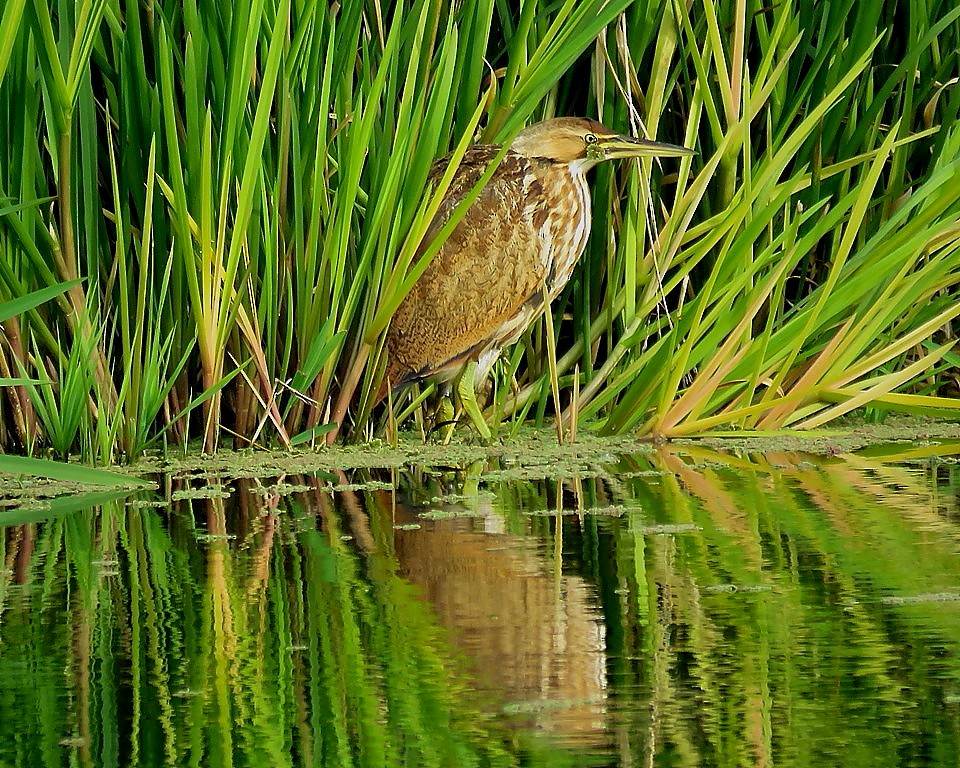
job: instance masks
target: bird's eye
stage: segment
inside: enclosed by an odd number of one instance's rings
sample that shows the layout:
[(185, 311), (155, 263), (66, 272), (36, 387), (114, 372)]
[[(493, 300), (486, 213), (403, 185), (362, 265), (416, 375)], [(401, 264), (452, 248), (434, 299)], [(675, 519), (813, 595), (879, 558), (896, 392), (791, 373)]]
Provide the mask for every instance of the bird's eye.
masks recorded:
[(585, 144), (596, 144), (599, 140), (595, 134), (589, 133), (584, 136)]

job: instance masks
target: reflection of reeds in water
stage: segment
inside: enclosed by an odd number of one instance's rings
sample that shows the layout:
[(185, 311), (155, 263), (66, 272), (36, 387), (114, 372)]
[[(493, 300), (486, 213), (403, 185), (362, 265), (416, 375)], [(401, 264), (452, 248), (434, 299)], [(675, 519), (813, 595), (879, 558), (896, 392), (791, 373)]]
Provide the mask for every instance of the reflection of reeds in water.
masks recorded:
[[(480, 707), (494, 701), (513, 727), (528, 725), (585, 753), (606, 753), (622, 765), (881, 765), (892, 755), (953, 756), (959, 753), (960, 577), (956, 466), (939, 492), (926, 472), (850, 456), (810, 462), (795, 455), (737, 458), (685, 448), (620, 462), (577, 484), (460, 481), (476, 519), (419, 520), (420, 530), (397, 530), (419, 512), (384, 489), (325, 493), (316, 482), (293, 496), (236, 482), (232, 499), (185, 499), (170, 511), (108, 503), (103, 508), (4, 529), (0, 608), (0, 763), (13, 765), (188, 764), (351, 765), (555, 765), (557, 755), (514, 754), (515, 735)], [(620, 515), (529, 516), (559, 505), (568, 509), (617, 508)], [(469, 692), (479, 679), (486, 693), (481, 702)], [(453, 644), (469, 656), (468, 675)]]
[[(219, 498), (185, 500), (167, 517), (150, 508), (112, 506), (47, 525), (9, 530), (4, 536), (7, 563), (28, 562), (18, 570), (4, 570), (0, 584), (0, 680), (0, 700), (7, 715), (0, 724), (0, 764), (56, 766), (72, 758), (82, 765), (96, 765), (111, 758), (141, 765), (180, 764), (335, 765), (363, 764), (376, 754), (383, 765), (403, 765), (409, 758), (424, 766), (453, 766), (461, 761), (515, 765), (469, 707), (432, 618), (384, 554), (355, 548), (363, 521), (340, 515), (326, 494), (315, 492), (285, 503), (278, 517), (276, 497), (252, 495), (246, 483), (238, 483), (230, 507)], [(365, 563), (373, 581), (360, 576)]]
[[(653, 727), (646, 744), (668, 745), (684, 756), (683, 764), (822, 764), (851, 759), (850, 746), (856, 744), (861, 755), (846, 764), (869, 765), (902, 747), (892, 733), (917, 733), (917, 742), (941, 739), (956, 728), (930, 720), (931, 700), (941, 707), (960, 681), (960, 666), (953, 664), (945, 678), (931, 679), (924, 672), (945, 645), (957, 653), (957, 613), (937, 604), (923, 617), (892, 612), (885, 595), (930, 590), (935, 596), (960, 590), (960, 569), (955, 557), (957, 528), (932, 511), (930, 478), (924, 473), (854, 460), (831, 459), (812, 465), (808, 456), (788, 455), (735, 459), (707, 451), (687, 448), (661, 451), (658, 465), (670, 471), (658, 486), (651, 509), (672, 511), (671, 522), (693, 522), (700, 531), (679, 536), (639, 537), (618, 529), (618, 552), (631, 540), (645, 565), (632, 591), (639, 598), (637, 610), (653, 617), (651, 633), (634, 638), (649, 655), (637, 686), (648, 675), (653, 694)], [(926, 535), (933, 517), (941, 535)]]

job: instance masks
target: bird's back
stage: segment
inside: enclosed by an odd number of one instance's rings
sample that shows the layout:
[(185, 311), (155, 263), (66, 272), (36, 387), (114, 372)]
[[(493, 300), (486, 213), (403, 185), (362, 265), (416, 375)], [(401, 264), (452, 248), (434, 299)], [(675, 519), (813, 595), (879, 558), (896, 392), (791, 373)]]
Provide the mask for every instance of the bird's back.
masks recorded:
[[(589, 206), (585, 181), (559, 172), (549, 161), (508, 151), (493, 175), (395, 313), (387, 338), (389, 361), (387, 374), (393, 387), (430, 375), (455, 374), (468, 359), (515, 341), (544, 306), (542, 291), (545, 284), (551, 297), (564, 285), (587, 239), (589, 216), (580, 216), (580, 208)], [(481, 144), (468, 150), (426, 235), (421, 251), (428, 245), (475, 185), (500, 148)], [(558, 240), (566, 238), (565, 249), (575, 251), (570, 264), (554, 263), (551, 255)], [(555, 211), (572, 209), (581, 221), (573, 230), (557, 221)], [(431, 171), (431, 180), (437, 180), (446, 167), (447, 159), (440, 159)]]

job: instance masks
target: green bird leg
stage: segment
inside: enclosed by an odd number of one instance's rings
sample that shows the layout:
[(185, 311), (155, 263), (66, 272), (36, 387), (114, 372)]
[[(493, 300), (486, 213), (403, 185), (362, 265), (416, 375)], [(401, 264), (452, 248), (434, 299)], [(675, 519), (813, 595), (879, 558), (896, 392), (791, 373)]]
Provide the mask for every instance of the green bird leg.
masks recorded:
[(467, 365), (458, 383), (458, 393), (464, 409), (484, 440), (490, 440), (492, 436), (491, 430), (485, 421), (476, 399), (475, 382), (475, 377), (478, 365), (477, 361), (471, 360)]
[(451, 394), (445, 385), (443, 389), (435, 414), (435, 425), (442, 425), (442, 443), (447, 446), (452, 438), (456, 424), (454, 422), (456, 416)]

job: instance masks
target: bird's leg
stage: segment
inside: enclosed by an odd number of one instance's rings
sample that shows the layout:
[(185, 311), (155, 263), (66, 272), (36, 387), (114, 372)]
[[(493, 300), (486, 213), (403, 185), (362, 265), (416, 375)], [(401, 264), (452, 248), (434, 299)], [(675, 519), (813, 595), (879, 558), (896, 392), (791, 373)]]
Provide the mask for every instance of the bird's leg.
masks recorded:
[(484, 440), (490, 440), (492, 436), (491, 430), (485, 421), (476, 399), (475, 378), (478, 365), (477, 361), (471, 360), (467, 365), (459, 380), (458, 387), (458, 392), (464, 409)]
[(444, 429), (442, 443), (445, 445), (449, 444), (454, 432), (456, 426), (455, 417), (455, 411), (451, 397), (451, 394), (445, 385), (436, 409), (436, 425)]
[(549, 303), (549, 293), (545, 284), (542, 289), (545, 309), (544, 314), (550, 383), (554, 402), (555, 420), (558, 444), (564, 444), (564, 434), (561, 416), (555, 334), (554, 332), (553, 319)]

